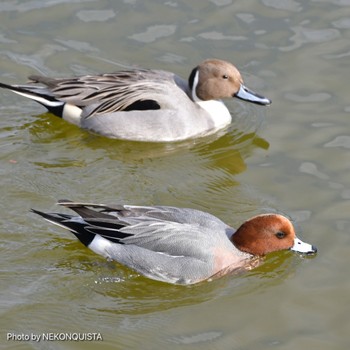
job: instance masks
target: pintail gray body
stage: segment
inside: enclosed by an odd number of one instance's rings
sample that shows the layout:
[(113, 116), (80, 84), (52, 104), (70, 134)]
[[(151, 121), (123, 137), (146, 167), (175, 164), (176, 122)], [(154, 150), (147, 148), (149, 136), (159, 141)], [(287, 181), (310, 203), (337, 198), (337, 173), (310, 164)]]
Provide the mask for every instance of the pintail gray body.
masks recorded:
[(227, 126), (232, 120), (230, 113), (221, 99), (235, 97), (255, 104), (266, 105), (271, 104), (270, 100), (248, 89), (243, 83), (242, 77), (236, 67), (228, 62), (216, 59), (207, 59), (193, 69), (187, 81), (171, 72), (148, 69), (134, 69), (119, 71), (115, 73), (75, 77), (63, 79), (40, 76), (30, 76), (30, 83), (23, 85), (11, 85), (0, 83), (0, 87), (5, 88), (35, 101), (47, 108), (50, 112), (79, 127), (110, 138), (137, 141), (160, 142), (179, 141), (211, 134)]

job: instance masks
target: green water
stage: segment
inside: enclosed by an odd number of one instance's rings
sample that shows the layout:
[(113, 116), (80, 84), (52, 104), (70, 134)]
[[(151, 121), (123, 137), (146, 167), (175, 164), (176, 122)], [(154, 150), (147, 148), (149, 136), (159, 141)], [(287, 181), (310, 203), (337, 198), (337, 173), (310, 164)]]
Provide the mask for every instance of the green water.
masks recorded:
[[(228, 0), (196, 1), (5, 1), (0, 3), (0, 79), (8, 83), (24, 83), (28, 75), (35, 73), (58, 76), (116, 71), (123, 65), (136, 65), (169, 70), (186, 77), (197, 63), (210, 56), (233, 61), (241, 71), (248, 86), (273, 100), (269, 108), (252, 106), (236, 101), (226, 101), (234, 117), (232, 125), (221, 133), (204, 139), (169, 145), (143, 144), (110, 140), (85, 132), (48, 114), (37, 104), (5, 91), (0, 91), (1, 212), (0, 245), (0, 311), (0, 347), (14, 349), (171, 349), (274, 349), (293, 350), (299, 348), (325, 350), (347, 349), (350, 343), (348, 310), (350, 285), (347, 269), (349, 261), (350, 237), (348, 228), (350, 207), (350, 135), (348, 91), (350, 8), (347, 1), (232, 1)], [(303, 240), (316, 245), (320, 251), (315, 258), (303, 258), (287, 252), (269, 255), (262, 266), (246, 274), (188, 287), (174, 286), (148, 280), (117, 264), (109, 263), (87, 250), (68, 233), (41, 220), (29, 212), (30, 208), (56, 210), (55, 202), (62, 197), (83, 201), (186, 206), (209, 211), (235, 227), (248, 217), (270, 210), (281, 212), (292, 217)], [(43, 340), (39, 342), (23, 340), (6, 340), (11, 336), (52, 334), (100, 334), (103, 339), (95, 341)]]

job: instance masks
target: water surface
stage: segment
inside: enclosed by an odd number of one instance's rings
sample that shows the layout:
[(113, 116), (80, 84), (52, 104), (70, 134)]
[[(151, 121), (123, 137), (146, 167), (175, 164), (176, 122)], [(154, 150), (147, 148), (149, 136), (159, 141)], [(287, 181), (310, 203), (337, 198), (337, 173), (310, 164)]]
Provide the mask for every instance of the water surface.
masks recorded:
[[(124, 142), (92, 135), (48, 114), (37, 104), (5, 91), (0, 92), (1, 207), (0, 254), (1, 297), (0, 338), (3, 348), (22, 349), (91, 349), (97, 346), (102, 349), (284, 349), (347, 349), (350, 341), (348, 309), (350, 284), (347, 269), (349, 261), (350, 138), (348, 88), (350, 5), (348, 1), (244, 0), (178, 1), (29, 1), (4, 1), (0, 3), (0, 78), (6, 83), (24, 83), (29, 75), (34, 73), (61, 76), (113, 71), (125, 66), (142, 66), (170, 70), (185, 77), (198, 62), (210, 56), (233, 61), (242, 72), (248, 86), (272, 99), (273, 103), (269, 108), (252, 106), (238, 101), (226, 101), (235, 119), (224, 132), (202, 139), (165, 145)], [(117, 264), (109, 263), (82, 247), (69, 233), (44, 222), (29, 212), (30, 207), (56, 211), (55, 201), (61, 198), (89, 201), (140, 204), (158, 204), (191, 207), (209, 211), (236, 227), (249, 216), (268, 211), (281, 212), (291, 217), (304, 240), (318, 246), (319, 254), (314, 258), (303, 258), (287, 252), (271, 254), (262, 266), (246, 274), (188, 287), (169, 285), (149, 280)], [(7, 333), (39, 334), (48, 333), (101, 333), (103, 341), (92, 342), (56, 341), (50, 342), (6, 341)]]

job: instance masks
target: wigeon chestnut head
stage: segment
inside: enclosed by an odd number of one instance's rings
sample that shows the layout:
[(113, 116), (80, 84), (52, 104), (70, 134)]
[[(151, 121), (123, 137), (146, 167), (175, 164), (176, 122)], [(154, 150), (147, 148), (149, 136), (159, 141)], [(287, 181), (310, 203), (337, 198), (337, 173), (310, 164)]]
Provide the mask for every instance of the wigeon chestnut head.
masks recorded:
[(169, 283), (186, 285), (193, 284), (231, 273), (236, 270), (249, 269), (256, 265), (257, 257), (263, 256), (271, 252), (283, 250), (291, 250), (306, 254), (314, 254), (318, 251), (315, 246), (306, 243), (297, 238), (292, 224), (286, 217), (276, 214), (265, 214), (256, 216), (248, 220), (235, 230), (211, 214), (193, 209), (164, 206), (147, 206), (111, 205), (84, 203), (61, 200), (59, 204), (76, 212), (79, 216), (57, 213), (46, 213), (32, 209), (32, 211), (50, 222), (69, 230), (86, 246), (96, 253), (110, 260), (114, 260), (136, 271), (140, 274), (152, 279)]
[(136, 68), (110, 73), (67, 78), (52, 78), (34, 75), (29, 77), (30, 83), (23, 85), (10, 85), (0, 82), (0, 87), (4, 88), (31, 99), (46, 107), (48, 111), (79, 127), (107, 137), (133, 141), (162, 142), (179, 141), (209, 135), (227, 126), (232, 120), (230, 113), (226, 106), (222, 103), (221, 99), (235, 97), (253, 103), (263, 105), (269, 105), (272, 101), (248, 89), (244, 84), (241, 75), (237, 68), (229, 62), (217, 59), (207, 59), (193, 69), (187, 81), (175, 74), (167, 71)]

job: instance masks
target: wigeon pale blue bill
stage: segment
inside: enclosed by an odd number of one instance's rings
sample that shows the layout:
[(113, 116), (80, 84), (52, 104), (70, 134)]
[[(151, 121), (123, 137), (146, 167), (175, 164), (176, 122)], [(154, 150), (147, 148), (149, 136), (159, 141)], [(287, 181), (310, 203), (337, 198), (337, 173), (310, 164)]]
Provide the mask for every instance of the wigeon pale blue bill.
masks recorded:
[(209, 135), (227, 126), (232, 119), (229, 111), (220, 99), (236, 97), (259, 105), (270, 105), (270, 100), (250, 90), (244, 84), (240, 73), (235, 66), (228, 62), (216, 59), (207, 59), (193, 69), (187, 81), (168, 71), (145, 69), (131, 69), (109, 74), (92, 75), (68, 78), (52, 78), (41, 76), (30, 76), (30, 83), (26, 85), (11, 85), (0, 83), (0, 87), (5, 88), (38, 102), (55, 115), (82, 128), (107, 137), (135, 141), (162, 142), (177, 141)]
[(48, 213), (32, 210), (49, 221), (71, 231), (82, 243), (96, 253), (110, 260), (114, 260), (136, 271), (140, 274), (155, 280), (177, 284), (193, 284), (240, 270), (250, 269), (256, 265), (257, 258), (272, 252), (282, 250), (292, 250), (305, 254), (314, 254), (318, 251), (315, 246), (306, 243), (297, 238), (292, 224), (288, 218), (278, 214), (265, 214), (253, 217), (245, 222), (236, 230), (232, 228), (211, 214), (193, 209), (162, 206), (146, 206), (112, 205), (79, 203), (63, 200), (59, 204), (76, 212), (79, 216), (57, 213)]

